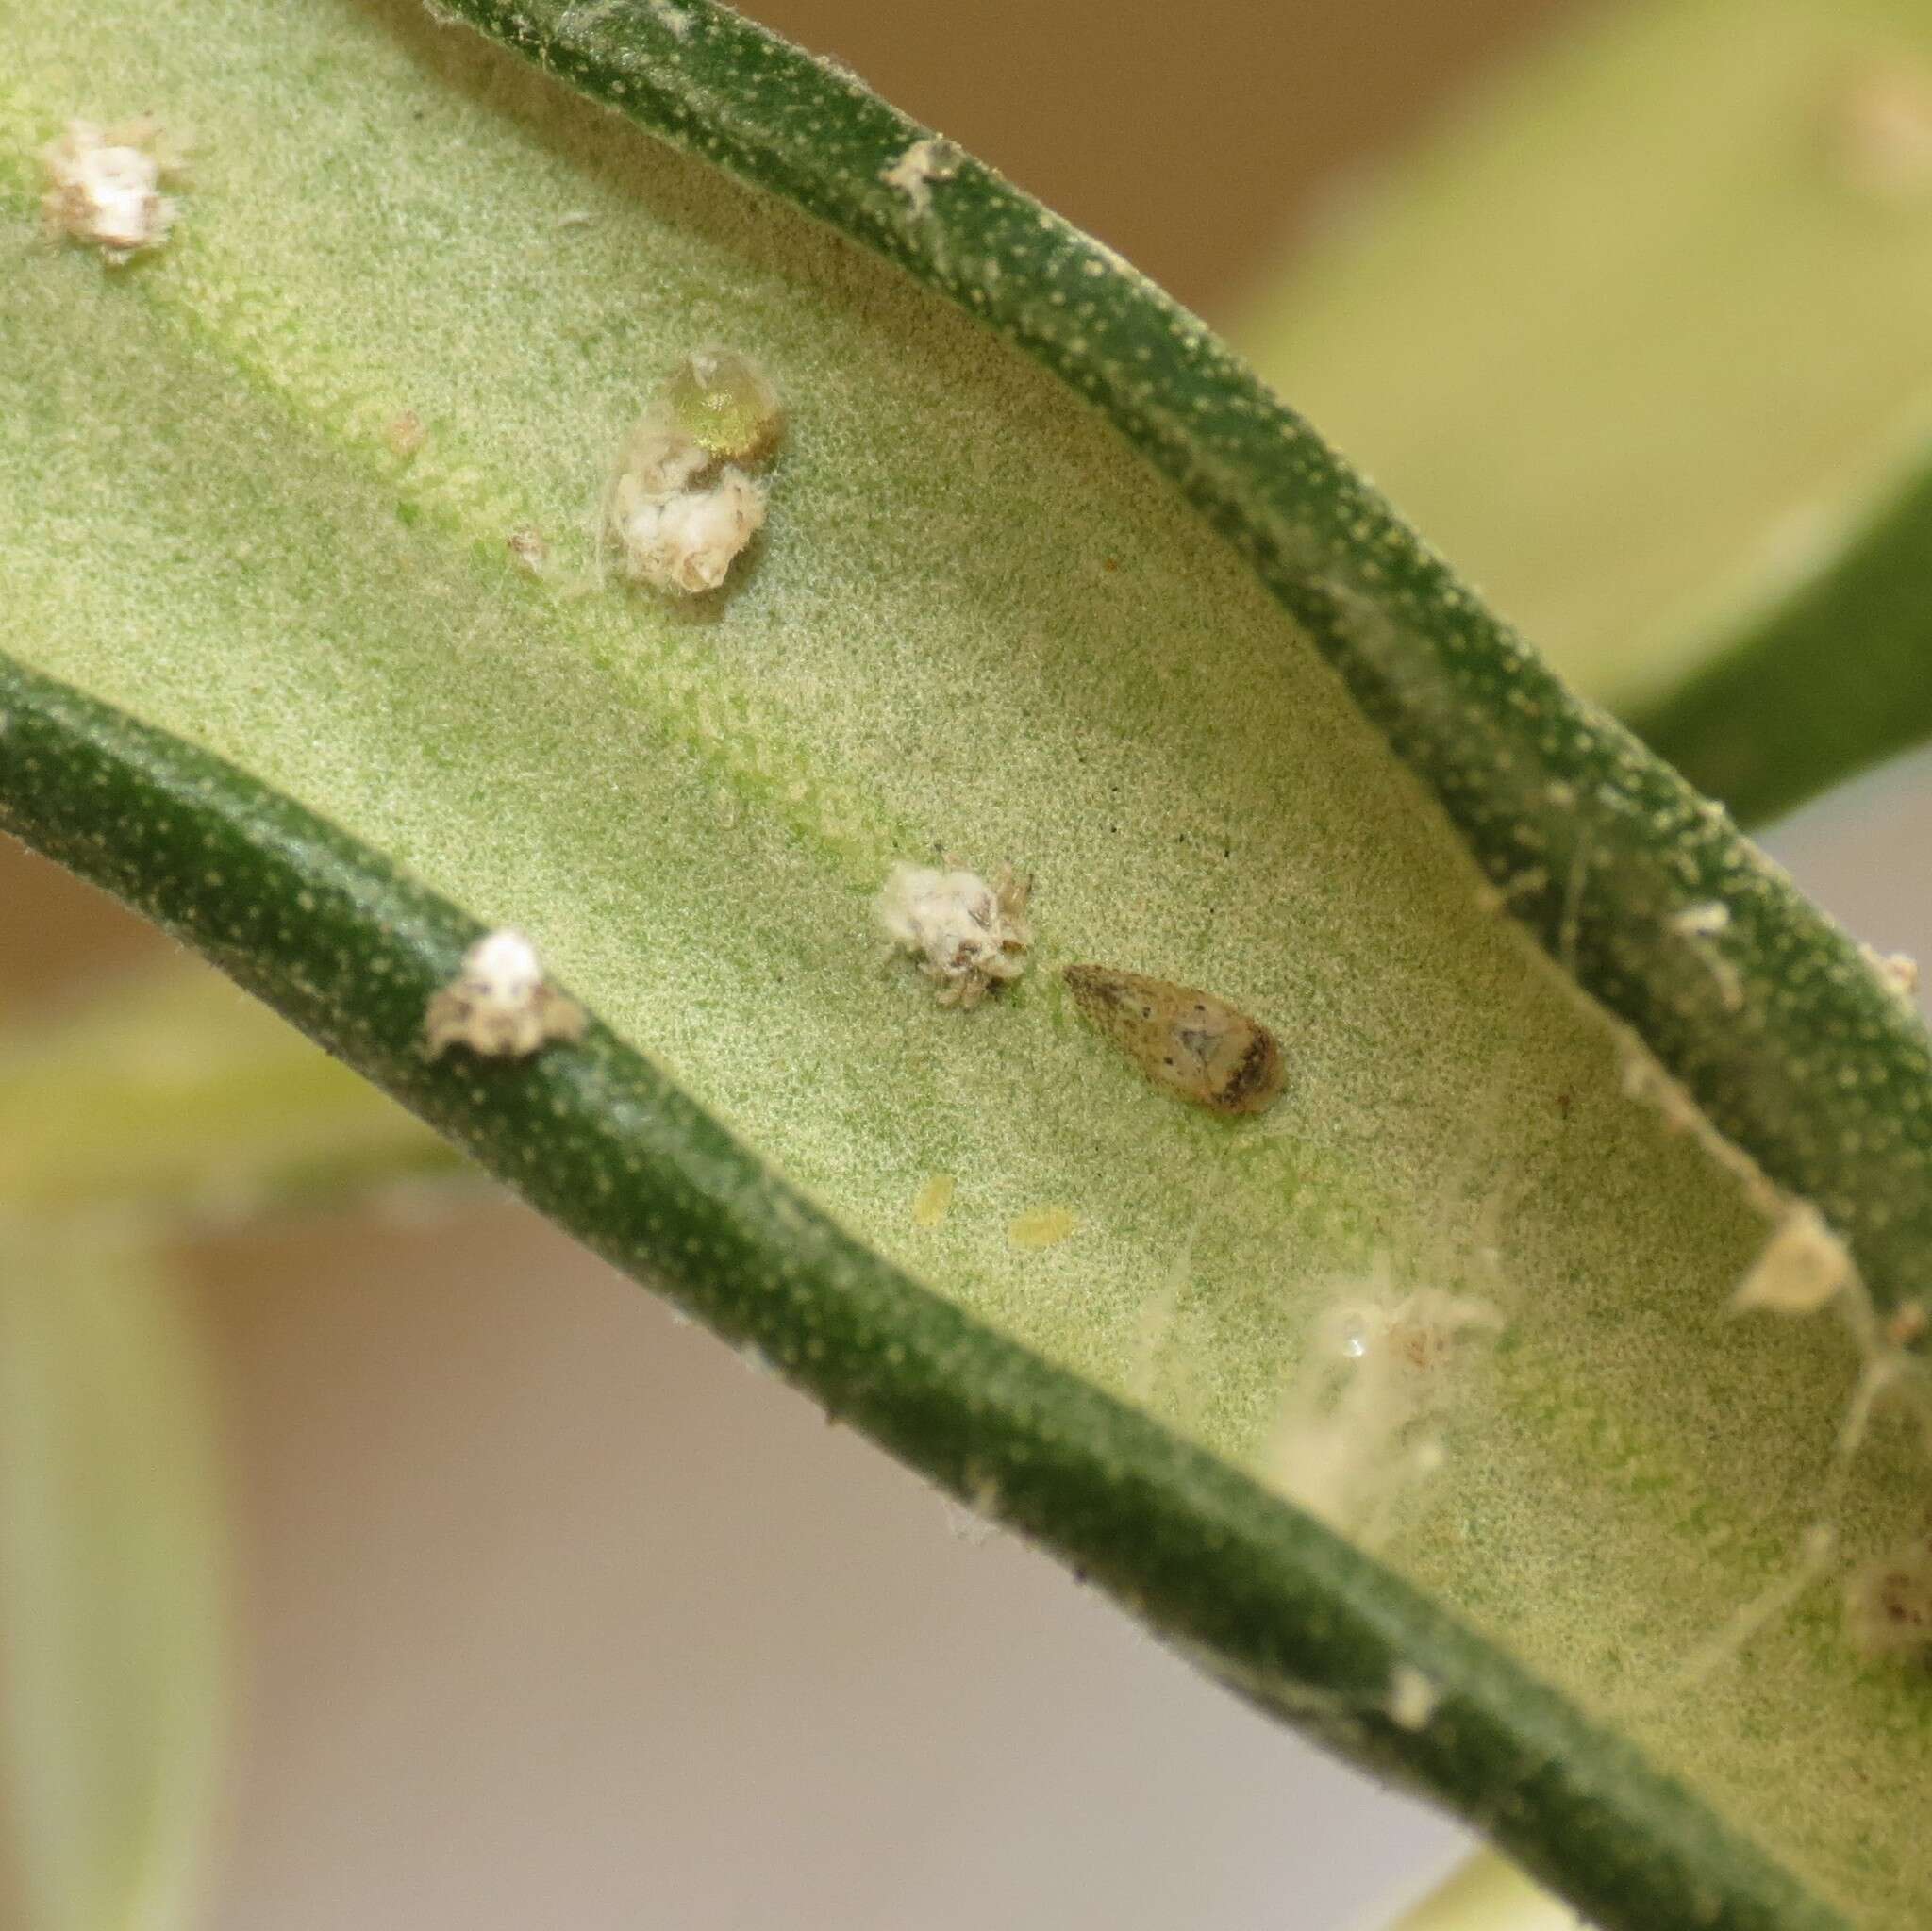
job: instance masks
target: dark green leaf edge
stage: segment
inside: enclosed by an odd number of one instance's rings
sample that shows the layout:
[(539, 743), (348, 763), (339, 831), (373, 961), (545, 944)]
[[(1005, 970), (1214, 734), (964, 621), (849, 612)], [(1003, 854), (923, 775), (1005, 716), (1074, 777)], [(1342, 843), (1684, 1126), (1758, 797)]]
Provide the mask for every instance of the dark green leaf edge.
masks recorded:
[[(1364, 1764), (1450, 1802), (1608, 1930), (1824, 1931), (1843, 1923), (1679, 1787), (1391, 1574), (1242, 1474), (1024, 1348), (984, 1328), (848, 1237), (594, 1019), (583, 1042), (516, 1063), (424, 1055), (425, 1002), (455, 974), (475, 924), (322, 821), (210, 756), (0, 658), (0, 825), (158, 921), (394, 1096), (596, 1251), (681, 1304), (957, 1496), (1056, 1552), (1230, 1686)], [(1419, 1669), (1441, 1696), (1427, 1724), (1407, 1730), (1387, 1714), (1394, 1671)]]
[[(1849, 1243), (1880, 1307), (1932, 1293), (1932, 1041), (1836, 925), (1807, 902), (1716, 807), (1620, 726), (1570, 693), (1359, 477), (1202, 325), (1114, 255), (949, 144), (919, 201), (885, 178), (924, 131), (841, 69), (821, 62), (709, 0), (622, 0), (588, 9), (571, 0), (446, 0), (436, 15), (464, 21), (658, 135), (816, 215), (953, 299), (1080, 391), (1230, 540), (1334, 667), (1399, 757), (1441, 807), (1515, 915), (1586, 991), (1628, 1024), (1723, 1133), (1781, 1187), (1814, 1202)], [(1674, 919), (1710, 905), (1724, 907), (1724, 930), (1692, 940)]]
[(1719, 646), (1707, 665), (1668, 695), (1631, 712), (1628, 722), (1642, 739), (1745, 822), (1768, 821), (1849, 775), (1932, 736), (1932, 470), (1916, 474), (1818, 575)]

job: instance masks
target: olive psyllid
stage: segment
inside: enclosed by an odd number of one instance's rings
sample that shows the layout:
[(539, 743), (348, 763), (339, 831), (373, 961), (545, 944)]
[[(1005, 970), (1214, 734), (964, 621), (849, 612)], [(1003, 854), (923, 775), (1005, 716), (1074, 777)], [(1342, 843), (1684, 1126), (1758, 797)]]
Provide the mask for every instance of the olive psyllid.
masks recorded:
[(1084, 1014), (1154, 1081), (1192, 1103), (1227, 1114), (1255, 1114), (1266, 1108), (1282, 1091), (1287, 1074), (1277, 1040), (1266, 1025), (1208, 992), (1154, 977), (1098, 965), (1083, 964), (1066, 967), (1063, 974)]

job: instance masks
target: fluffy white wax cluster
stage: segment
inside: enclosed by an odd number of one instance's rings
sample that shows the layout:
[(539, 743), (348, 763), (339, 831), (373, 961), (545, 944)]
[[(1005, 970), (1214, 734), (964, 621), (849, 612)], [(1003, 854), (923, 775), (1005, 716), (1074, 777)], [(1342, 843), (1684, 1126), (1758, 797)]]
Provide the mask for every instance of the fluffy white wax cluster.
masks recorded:
[(70, 121), (61, 137), (42, 150), (42, 159), (46, 187), (42, 202), (49, 231), (98, 248), (109, 262), (120, 264), (138, 252), (157, 247), (166, 239), (177, 212), (175, 201), (160, 191), (163, 180), (178, 171), (178, 161), (167, 148), (158, 125), (145, 118), (108, 129), (79, 119)]
[(922, 970), (937, 983), (939, 1004), (973, 1009), (992, 988), (1020, 977), (1032, 936), (1024, 915), (1030, 884), (1004, 867), (991, 882), (971, 872), (915, 866), (902, 861), (893, 866), (874, 905), (880, 924), (896, 945), (917, 956)]
[(609, 496), (609, 525), (628, 574), (659, 590), (691, 595), (716, 591), (764, 522), (766, 488), (742, 466), (767, 457), (777, 441), (782, 416), (774, 388), (751, 359), (727, 348), (694, 350), (668, 377), (625, 444)]
[(458, 978), (431, 998), (425, 1019), (426, 1048), (431, 1058), (456, 1044), (483, 1057), (525, 1057), (554, 1040), (574, 1040), (582, 1036), (585, 1016), (575, 1003), (550, 987), (537, 951), (527, 937), (505, 928), (478, 940), (465, 954)]

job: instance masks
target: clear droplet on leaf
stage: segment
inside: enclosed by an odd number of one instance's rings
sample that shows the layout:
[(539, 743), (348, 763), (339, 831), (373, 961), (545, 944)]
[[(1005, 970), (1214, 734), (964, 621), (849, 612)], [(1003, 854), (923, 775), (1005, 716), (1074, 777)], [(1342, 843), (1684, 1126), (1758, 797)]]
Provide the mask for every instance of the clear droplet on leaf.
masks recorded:
[(714, 459), (746, 461), (766, 453), (777, 440), (781, 425), (781, 408), (775, 390), (752, 358), (731, 348), (712, 345), (691, 351), (668, 376), (659, 393), (674, 424)]

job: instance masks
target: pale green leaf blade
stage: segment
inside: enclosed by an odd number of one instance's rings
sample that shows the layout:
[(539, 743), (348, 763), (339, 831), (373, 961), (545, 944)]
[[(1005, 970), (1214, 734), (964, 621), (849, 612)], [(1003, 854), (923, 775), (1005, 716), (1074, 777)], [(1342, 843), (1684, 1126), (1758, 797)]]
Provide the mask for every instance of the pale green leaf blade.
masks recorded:
[(1233, 331), (1262, 372), (1354, 455), (1580, 689), (1632, 717), (1650, 742), (1745, 818), (1763, 818), (1932, 728), (1927, 622), (1932, 353), (1923, 323), (1932, 292), (1932, 13), (1909, 0), (1634, 0), (1581, 11), (1517, 67), (1480, 90), (1296, 258), (1280, 285), (1254, 300)]
[(211, 1380), (192, 1303), (172, 1273), (141, 1249), (75, 1234), (37, 1240), (14, 1227), (0, 1238), (0, 1808), (7, 1825), (0, 1869), (16, 1868), (20, 1890), (7, 1920), (27, 1931), (185, 1931), (196, 1922), (229, 1708), (228, 1555)]
[(272, 1211), (341, 1205), (463, 1173), (452, 1150), (389, 1100), (215, 974), (184, 958), (102, 982), (71, 1010), (24, 1014), (0, 1038), (0, 1199), (8, 1214), (48, 1231), (68, 1220), (110, 1219), (172, 1233), (220, 1225)]
[(1581, 1931), (1582, 1920), (1491, 1852), (1474, 1853), (1423, 1900), (1389, 1924), (1386, 1931)]

